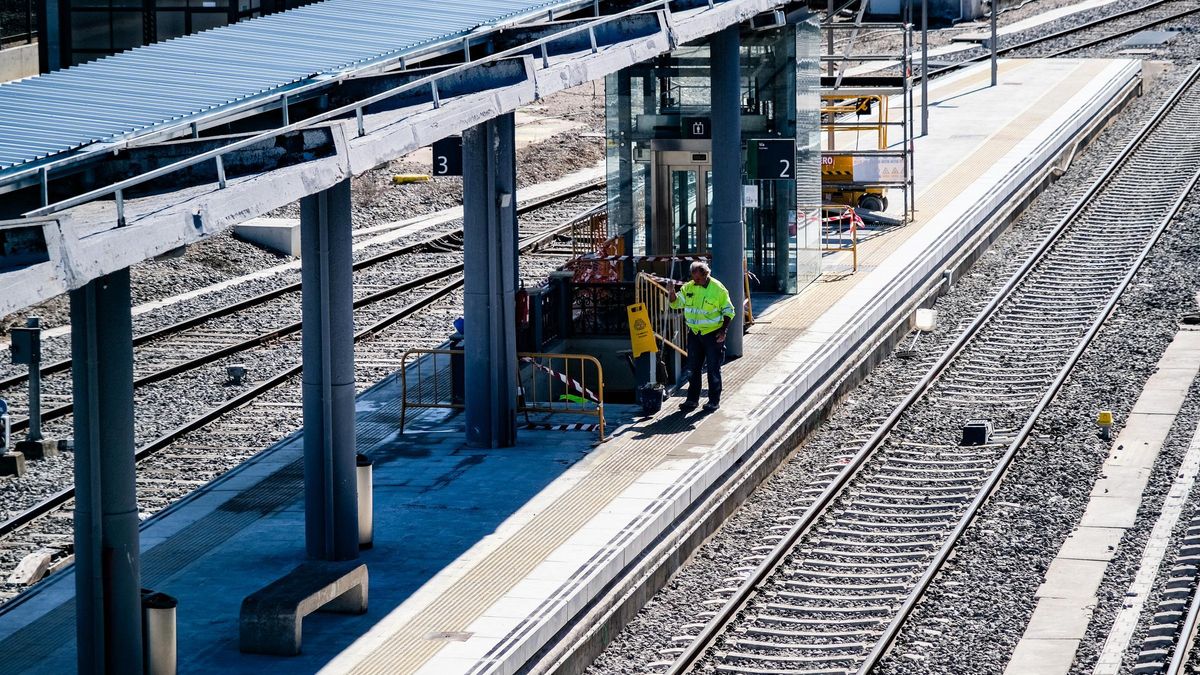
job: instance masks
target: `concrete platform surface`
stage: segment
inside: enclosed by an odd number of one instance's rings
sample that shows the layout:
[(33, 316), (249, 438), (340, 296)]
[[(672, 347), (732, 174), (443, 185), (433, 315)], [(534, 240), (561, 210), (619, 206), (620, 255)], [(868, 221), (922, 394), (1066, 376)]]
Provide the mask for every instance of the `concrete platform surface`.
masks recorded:
[[(618, 427), (609, 440), (587, 453), (590, 434), (567, 437), (558, 432), (523, 433), (519, 448), (485, 452), (461, 449), (453, 427), (428, 418), (423, 430), (401, 439), (394, 433), (395, 383), (379, 386), (360, 405), (359, 446), (376, 453), (376, 548), (364, 554), (371, 576), (371, 610), (361, 617), (313, 616), (305, 622), (304, 654), (294, 658), (240, 656), (236, 649), (236, 607), (244, 595), (291, 568), (302, 555), (297, 439), (291, 440), (148, 522), (143, 529), (146, 585), (180, 596), (180, 672), (253, 671), (453, 674), (517, 671), (608, 585), (621, 579), (655, 540), (799, 404), (808, 400), (838, 369), (934, 282), (968, 242), (985, 235), (1021, 201), (1013, 196), (1040, 182), (1060, 155), (1069, 152), (1080, 132), (1101, 121), (1114, 102), (1129, 92), (1139, 76), (1138, 62), (1053, 60), (1002, 62), (1000, 87), (989, 88), (987, 67), (973, 68), (933, 84), (930, 135), (917, 141), (917, 219), (860, 245), (858, 274), (828, 275), (798, 295), (773, 303), (746, 339), (746, 356), (726, 366), (724, 406), (715, 414), (681, 413), (674, 398), (657, 417)], [(71, 573), (64, 573), (0, 615), (0, 651), (15, 657), (0, 660), (0, 673), (71, 669)]]

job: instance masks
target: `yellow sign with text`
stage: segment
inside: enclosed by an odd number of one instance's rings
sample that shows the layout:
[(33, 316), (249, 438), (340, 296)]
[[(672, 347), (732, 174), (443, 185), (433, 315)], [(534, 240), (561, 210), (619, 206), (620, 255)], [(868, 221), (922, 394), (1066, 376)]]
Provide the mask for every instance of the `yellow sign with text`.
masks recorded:
[(627, 306), (629, 326), (632, 346), (632, 355), (636, 357), (643, 353), (653, 353), (658, 351), (647, 308), (643, 302)]

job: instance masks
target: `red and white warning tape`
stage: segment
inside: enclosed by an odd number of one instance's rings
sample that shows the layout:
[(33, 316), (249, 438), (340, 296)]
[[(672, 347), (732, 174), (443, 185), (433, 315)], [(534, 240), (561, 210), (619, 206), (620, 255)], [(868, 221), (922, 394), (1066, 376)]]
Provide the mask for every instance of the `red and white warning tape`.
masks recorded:
[(544, 365), (539, 363), (534, 359), (530, 357), (522, 357), (521, 361), (531, 364), (537, 369), (556, 377), (559, 381), (578, 392), (579, 394), (595, 403), (599, 403), (600, 401), (597, 395), (583, 386), (575, 380)]
[(681, 261), (685, 262), (702, 261), (706, 261), (710, 259), (712, 255), (676, 256), (662, 256), (658, 255), (646, 256), (621, 255), (595, 256), (591, 254), (587, 254), (569, 262), (572, 264), (580, 262), (611, 262), (624, 261), (647, 262)]
[(547, 423), (535, 423), (531, 422), (526, 425), (527, 430), (528, 429), (562, 431), (586, 431), (593, 432), (598, 430), (599, 425), (595, 423), (561, 423), (557, 424)]

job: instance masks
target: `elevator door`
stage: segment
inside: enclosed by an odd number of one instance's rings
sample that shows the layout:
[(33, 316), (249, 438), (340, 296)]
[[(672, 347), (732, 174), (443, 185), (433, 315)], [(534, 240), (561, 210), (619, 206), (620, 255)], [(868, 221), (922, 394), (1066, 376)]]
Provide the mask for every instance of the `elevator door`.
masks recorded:
[(689, 255), (707, 253), (710, 247), (711, 237), (708, 226), (708, 214), (712, 203), (711, 170), (708, 152), (663, 151), (656, 153), (655, 208), (655, 255)]

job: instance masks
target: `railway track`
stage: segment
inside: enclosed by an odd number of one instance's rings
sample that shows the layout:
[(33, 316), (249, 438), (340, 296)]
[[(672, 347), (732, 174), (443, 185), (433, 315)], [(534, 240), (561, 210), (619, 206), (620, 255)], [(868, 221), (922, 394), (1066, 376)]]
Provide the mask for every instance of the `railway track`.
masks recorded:
[[(677, 638), (683, 645), (668, 672), (805, 673), (867, 673), (878, 663), (1025, 441), (1153, 246), (1200, 176), (1200, 71), (1197, 67), (1000, 291), (936, 362), (820, 493), (802, 496), (792, 511), (796, 515), (719, 599), (719, 609), (696, 633)], [(965, 423), (985, 419), (996, 432), (979, 444), (962, 445)]]
[(1065, 45), (1042, 56), (1057, 57), (1064, 56), (1138, 33), (1200, 12), (1200, 6), (1191, 0), (1157, 0), (1145, 5), (1125, 10), (1076, 26), (1006, 47), (1002, 51), (1007, 54), (1019, 50), (1047, 44), (1055, 41), (1097, 31), (1095, 35), (1089, 37), (1082, 42)]
[[(523, 235), (532, 249), (538, 249), (552, 239), (557, 231), (554, 226), (570, 215), (562, 206), (578, 198), (595, 192), (603, 188), (603, 182), (594, 182), (519, 205), (517, 210)], [(190, 317), (182, 321), (134, 336), (132, 345), (139, 347), (217, 319), (233, 315), (248, 309), (266, 304), (276, 299), (300, 292), (300, 283), (296, 281)], [(441, 251), (461, 251), (462, 231), (460, 227), (423, 240), (378, 253), (354, 262), (352, 269), (356, 272), (367, 270), (404, 256)], [(66, 358), (43, 364), (39, 372), (44, 377), (70, 371), (71, 359)], [(22, 372), (0, 379), (0, 392), (9, 389), (26, 381), (29, 374)]]
[[(144, 516), (157, 511), (261, 449), (264, 429), (278, 429), (282, 435), (301, 425), (299, 387), (285, 386), (301, 373), (298, 308), (286, 306), (297, 304), (298, 284), (292, 283), (152, 333), (153, 339), (142, 339), (135, 368), (136, 385), (140, 391), (185, 377), (196, 377), (203, 366), (232, 357), (251, 358), (258, 351), (278, 366), (230, 395), (217, 387), (217, 401), (199, 413), (143, 442), (137, 449), (139, 507)], [(453, 251), (462, 244), (460, 229), (366, 259), (355, 264), (356, 381), (362, 389), (399, 367), (398, 355), (411, 346), (434, 346), (443, 339), (427, 326), (405, 328), (408, 318), (443, 307), (462, 286), (461, 254)], [(74, 496), (74, 487), (63, 488), (0, 524), (0, 548), (54, 551), (58, 564), (69, 562), (72, 537), (68, 508)], [(526, 205), (521, 227), (520, 253), (529, 254), (564, 236), (573, 221), (602, 201), (603, 191), (591, 186)], [(401, 280), (387, 285), (365, 284), (358, 274), (385, 263), (406, 268)], [(266, 313), (270, 319), (298, 317), (249, 335), (235, 329), (245, 313)], [(70, 403), (45, 410), (43, 422), (69, 417)], [(70, 363), (59, 361), (42, 368), (52, 374), (69, 372)], [(437, 325), (448, 326), (457, 313), (445, 306)], [(4, 383), (13, 386), (25, 378), (15, 376)], [(16, 591), (0, 586), (0, 598)], [(25, 428), (28, 420), (18, 420), (17, 428)]]
[(1200, 670), (1200, 656), (1196, 652), (1196, 639), (1200, 632), (1200, 593), (1196, 587), (1200, 577), (1200, 517), (1193, 517), (1188, 524), (1165, 586), (1151, 617), (1149, 626), (1137, 657), (1135, 668), (1136, 675), (1182, 675)]
[[(1062, 57), (1138, 33), (1177, 20), (1200, 13), (1200, 7), (1192, 0), (1155, 0), (1149, 3), (1040, 36), (997, 47), (998, 56), (1021, 56), (1021, 52), (1037, 49), (1065, 39), (1076, 38), (1081, 34), (1098, 33), (1081, 41), (1063, 45), (1048, 52), (1040, 52), (1034, 55), (1041, 57)], [(930, 70), (929, 76), (933, 78), (969, 65), (989, 60), (991, 51), (983, 50), (984, 52), (943, 67)], [(1113, 23), (1121, 24), (1113, 30)]]
[[(297, 336), (300, 328), (299, 304), (296, 300), (301, 284), (295, 281), (135, 337), (135, 387), (153, 384), (268, 343)], [(461, 248), (461, 228), (358, 260), (354, 264), (357, 309), (385, 306), (388, 301), (461, 270), (461, 265), (430, 264), (430, 255), (452, 252), (456, 258)], [(598, 202), (599, 185), (591, 184), (520, 206), (521, 230), (526, 251), (539, 250), (559, 235), (565, 218)], [(66, 417), (71, 413), (69, 373), (72, 359), (66, 358), (47, 363), (40, 369), (43, 379), (43, 395), (48, 402), (66, 401), (43, 409), (41, 419), (43, 424)], [(0, 396), (8, 399), (16, 409), (27, 409), (26, 391), (17, 388), (28, 379), (26, 371), (0, 380)], [(28, 419), (15, 417), (11, 428), (16, 433), (28, 428)]]

